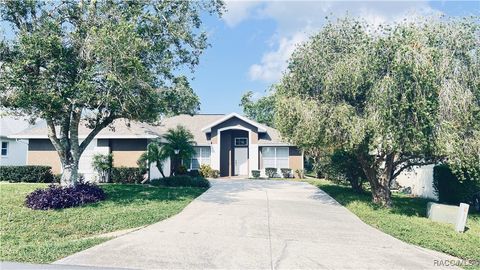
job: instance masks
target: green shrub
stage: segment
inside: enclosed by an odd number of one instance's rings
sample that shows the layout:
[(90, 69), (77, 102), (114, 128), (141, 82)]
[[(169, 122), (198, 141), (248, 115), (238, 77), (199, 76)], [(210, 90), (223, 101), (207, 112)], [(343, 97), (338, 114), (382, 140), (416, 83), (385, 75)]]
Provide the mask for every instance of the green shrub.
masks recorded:
[(54, 174), (53, 177), (53, 182), (55, 183), (59, 183), (61, 182), (61, 178), (62, 174)]
[(303, 179), (305, 178), (305, 174), (303, 169), (298, 169), (296, 170), (295, 171), (295, 172), (297, 176), (299, 179)]
[(278, 169), (274, 168), (268, 167), (270, 168), (265, 168), (265, 173), (268, 178), (272, 178), (276, 176), (277, 172), (277, 170)]
[(28, 166), (0, 166), (0, 181), (18, 182), (45, 183), (49, 183), (53, 182), (54, 178), (50, 166), (26, 165)]
[(197, 177), (201, 176), (199, 170), (191, 170), (186, 174), (189, 175), (191, 177)]
[(288, 168), (281, 168), (280, 170), (283, 178), (290, 178), (291, 176), (292, 169)]
[(100, 182), (109, 182), (110, 173), (113, 166), (113, 154), (109, 153), (111, 154), (95, 154), (93, 157), (92, 162), (92, 166), (97, 173), (98, 171), (99, 181)]
[(186, 166), (184, 165), (180, 165), (177, 167), (176, 174), (179, 175), (183, 175), (187, 174), (188, 171)]
[(201, 187), (206, 188), (210, 187), (210, 185), (209, 181), (202, 177), (191, 177), (187, 175), (180, 175), (176, 176), (162, 178), (154, 179), (150, 180), (150, 184), (156, 186), (179, 187)]
[(252, 170), (251, 173), (252, 173), (252, 177), (258, 179), (256, 178), (260, 178), (260, 170)]
[(138, 183), (142, 182), (144, 178), (145, 170), (139, 169), (141, 168), (131, 167), (120, 167), (116, 168), (112, 168), (111, 172), (110, 181), (114, 183)]
[(210, 165), (202, 164), (200, 167), (200, 176), (207, 178), (218, 178), (220, 172), (217, 170), (212, 169)]
[(449, 166), (445, 164), (441, 164), (434, 167), (434, 188), (439, 198), (439, 202), (449, 204), (457, 205), (462, 202), (472, 204), (472, 202), (476, 193), (480, 192), (480, 186), (476, 180), (467, 178), (461, 181), (454, 174)]
[(200, 167), (199, 171), (201, 176), (204, 177), (211, 177), (211, 176), (213, 172), (213, 168), (212, 170), (211, 166), (205, 164), (201, 164), (203, 165), (200, 165)]

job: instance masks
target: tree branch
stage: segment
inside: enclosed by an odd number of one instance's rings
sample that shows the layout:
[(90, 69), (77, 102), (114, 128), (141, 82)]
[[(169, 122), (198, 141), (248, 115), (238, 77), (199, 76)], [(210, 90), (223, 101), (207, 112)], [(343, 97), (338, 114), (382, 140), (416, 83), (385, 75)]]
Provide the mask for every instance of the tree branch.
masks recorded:
[(96, 125), (93, 129), (82, 142), (79, 147), (79, 149), (80, 153), (84, 153), (83, 152), (86, 148), (88, 145), (93, 139), (102, 129), (106, 127), (113, 122), (114, 118), (115, 117), (107, 117), (101, 122)]
[(65, 149), (62, 144), (58, 138), (56, 134), (56, 129), (52, 119), (50, 118), (45, 118), (47, 123), (48, 135), (48, 136), (54, 147), (58, 153), (61, 159), (62, 162), (62, 164), (65, 159)]
[(78, 108), (72, 110), (70, 124), (70, 138), (73, 155), (75, 162), (78, 162), (81, 155), (83, 151), (80, 151), (79, 144), (78, 132), (81, 116), (81, 112), (82, 110)]

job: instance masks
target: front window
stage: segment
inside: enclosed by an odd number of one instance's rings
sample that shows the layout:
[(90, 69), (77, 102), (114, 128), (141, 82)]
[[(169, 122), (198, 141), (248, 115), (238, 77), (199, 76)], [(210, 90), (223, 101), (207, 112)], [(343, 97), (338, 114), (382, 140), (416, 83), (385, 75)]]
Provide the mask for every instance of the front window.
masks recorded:
[(195, 149), (195, 153), (194, 155), (187, 166), (190, 170), (198, 170), (202, 164), (210, 165), (210, 161), (211, 151), (210, 147), (194, 147)]
[(8, 154), (8, 142), (2, 142), (1, 145), (1, 156), (7, 156)]
[(278, 168), (276, 169), (285, 168), (289, 168), (289, 148), (287, 147), (263, 147), (262, 150), (262, 159), (263, 167), (266, 168)]

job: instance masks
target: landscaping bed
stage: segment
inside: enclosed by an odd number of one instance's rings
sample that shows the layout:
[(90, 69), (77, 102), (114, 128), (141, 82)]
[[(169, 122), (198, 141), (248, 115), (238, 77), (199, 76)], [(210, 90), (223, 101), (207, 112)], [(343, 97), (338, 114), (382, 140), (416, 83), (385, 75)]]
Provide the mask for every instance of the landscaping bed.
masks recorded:
[[(429, 200), (411, 197), (401, 194), (393, 194), (393, 208), (389, 209), (381, 208), (371, 202), (371, 197), (370, 193), (366, 192), (362, 194), (355, 193), (350, 187), (338, 185), (326, 180), (309, 180), (309, 182), (323, 190), (356, 215), (363, 221), (368, 224), (403, 241), (426, 248), (446, 253), (462, 259), (472, 260), (480, 264), (480, 215), (476, 214), (469, 214), (467, 222), (467, 226), (468, 230), (464, 233), (458, 233), (454, 231), (454, 225), (444, 224), (432, 221), (426, 218), (426, 207)], [(469, 268), (479, 269), (480, 265), (468, 267)]]
[(58, 210), (31, 210), (24, 205), (26, 195), (38, 188), (46, 188), (48, 184), (18, 183), (10, 183), (0, 182), (0, 261), (10, 261), (40, 263), (48, 263), (103, 242), (111, 238), (98, 238), (93, 236), (130, 228), (134, 228), (154, 223), (174, 215), (178, 213), (195, 198), (204, 192), (206, 188), (171, 188), (129, 184), (106, 184), (100, 185), (106, 194), (106, 200), (84, 206)]

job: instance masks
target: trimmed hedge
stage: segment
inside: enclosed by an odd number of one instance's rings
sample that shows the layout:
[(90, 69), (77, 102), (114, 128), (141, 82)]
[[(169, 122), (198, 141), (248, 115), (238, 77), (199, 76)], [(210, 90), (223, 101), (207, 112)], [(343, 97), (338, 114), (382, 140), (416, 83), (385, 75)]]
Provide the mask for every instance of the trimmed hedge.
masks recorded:
[(0, 166), (0, 181), (18, 182), (43, 183), (49, 183), (53, 182), (54, 178), (50, 166), (26, 165), (28, 166)]
[(31, 209), (38, 210), (59, 209), (73, 207), (96, 202), (103, 200), (106, 198), (104, 191), (99, 187), (93, 184), (81, 182), (74, 187), (63, 187), (51, 184), (47, 189), (38, 189), (27, 195), (25, 205)]
[(162, 178), (154, 179), (151, 180), (150, 184), (155, 186), (178, 187), (199, 187), (206, 188), (210, 187), (210, 185), (209, 181), (202, 177), (191, 177), (187, 175), (178, 175), (180, 176), (175, 176)]
[(277, 169), (275, 168), (267, 167), (269, 168), (265, 168), (265, 173), (268, 178), (272, 178), (276, 176), (277, 172)]
[(143, 181), (144, 180), (145, 170), (139, 169), (141, 168), (129, 167), (120, 167), (116, 168), (112, 168), (111, 170), (110, 181), (114, 183), (139, 183)]
[(260, 178), (260, 170), (252, 170), (251, 173), (252, 173), (252, 177), (255, 178)]
[(280, 170), (283, 178), (289, 178), (292, 176), (291, 172), (292, 174), (292, 169), (288, 168), (281, 168)]
[(199, 171), (197, 170), (190, 170), (188, 173), (189, 176), (192, 177), (197, 177), (201, 176)]

